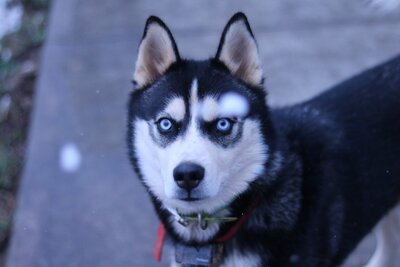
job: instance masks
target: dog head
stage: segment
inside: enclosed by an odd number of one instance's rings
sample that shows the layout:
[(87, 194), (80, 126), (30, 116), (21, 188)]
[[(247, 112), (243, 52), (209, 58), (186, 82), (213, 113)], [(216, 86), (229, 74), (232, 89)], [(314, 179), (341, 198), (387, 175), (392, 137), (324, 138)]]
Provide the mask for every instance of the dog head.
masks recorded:
[(175, 209), (184, 214), (204, 212), (212, 213), (230, 203), (241, 194), (249, 189), (252, 183), (264, 173), (269, 154), (272, 135), (265, 98), (266, 94), (262, 85), (262, 70), (256, 42), (246, 17), (243, 13), (238, 13), (230, 19), (223, 32), (215, 57), (204, 61), (185, 60), (180, 57), (177, 46), (169, 29), (160, 19), (151, 16), (147, 21), (143, 37), (139, 47), (134, 77), (136, 87), (130, 96), (129, 109), (128, 138), (131, 159), (137, 173), (154, 198), (167, 208)]

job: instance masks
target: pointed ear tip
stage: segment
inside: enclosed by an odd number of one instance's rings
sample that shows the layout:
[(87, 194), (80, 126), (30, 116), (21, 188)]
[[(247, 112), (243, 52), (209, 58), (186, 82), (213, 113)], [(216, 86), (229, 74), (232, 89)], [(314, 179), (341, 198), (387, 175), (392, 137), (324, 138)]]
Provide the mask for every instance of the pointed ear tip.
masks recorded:
[(146, 24), (150, 24), (150, 23), (162, 21), (161, 20), (159, 17), (152, 15), (151, 15), (147, 18), (146, 23)]
[(246, 22), (248, 21), (247, 16), (242, 12), (240, 11), (236, 13), (231, 17), (230, 21), (231, 23), (241, 20)]
[(146, 21), (145, 25), (146, 25), (145, 27), (146, 29), (153, 24), (156, 24), (164, 28), (166, 28), (166, 26), (164, 22), (158, 17), (153, 15), (151, 15), (151, 17), (150, 15)]
[(142, 38), (143, 40), (150, 28), (157, 27), (159, 27), (165, 31), (167, 31), (169, 35), (171, 35), (170, 31), (166, 24), (158, 17), (153, 15), (150, 15), (146, 21), (144, 31)]
[(230, 28), (233, 25), (238, 25), (246, 28), (254, 38), (254, 35), (251, 28), (250, 24), (246, 15), (242, 12), (238, 12), (234, 14), (228, 22), (226, 26), (226, 28)]

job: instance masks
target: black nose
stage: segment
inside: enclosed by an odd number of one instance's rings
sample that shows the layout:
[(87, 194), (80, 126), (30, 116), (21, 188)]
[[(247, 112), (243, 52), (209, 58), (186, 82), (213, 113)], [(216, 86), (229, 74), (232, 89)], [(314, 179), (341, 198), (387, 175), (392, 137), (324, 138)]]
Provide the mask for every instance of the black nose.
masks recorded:
[(203, 179), (205, 171), (203, 167), (197, 164), (188, 162), (185, 162), (180, 164), (174, 169), (173, 174), (175, 181), (179, 187), (183, 188), (189, 191), (197, 187), (201, 180)]

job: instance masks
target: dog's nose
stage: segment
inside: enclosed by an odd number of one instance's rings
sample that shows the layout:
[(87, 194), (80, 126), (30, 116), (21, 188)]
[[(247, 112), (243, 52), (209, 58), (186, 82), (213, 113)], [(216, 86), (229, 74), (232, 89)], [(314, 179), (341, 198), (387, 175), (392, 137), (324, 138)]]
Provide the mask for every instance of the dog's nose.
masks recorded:
[(185, 162), (180, 164), (174, 169), (173, 174), (175, 181), (179, 187), (180, 187), (189, 191), (197, 187), (200, 182), (204, 177), (204, 173), (205, 171), (203, 167), (197, 164), (188, 162)]

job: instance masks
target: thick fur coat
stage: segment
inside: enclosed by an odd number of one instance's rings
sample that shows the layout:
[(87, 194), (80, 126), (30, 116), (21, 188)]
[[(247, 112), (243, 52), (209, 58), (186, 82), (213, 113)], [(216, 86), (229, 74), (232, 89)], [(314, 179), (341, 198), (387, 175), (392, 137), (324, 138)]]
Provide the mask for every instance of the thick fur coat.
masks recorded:
[[(250, 217), (225, 244), (221, 266), (278, 267), (338, 267), (357, 245), (400, 200), (400, 57), (366, 71), (303, 103), (283, 108), (269, 108), (266, 103), (266, 91), (263, 86), (261, 65), (254, 36), (244, 14), (238, 13), (232, 17), (225, 28), (215, 58), (203, 61), (182, 60), (171, 32), (161, 20), (155, 17), (149, 17), (140, 46), (134, 77), (136, 85), (129, 102), (128, 131), (128, 145), (133, 166), (150, 195), (160, 219), (175, 242), (193, 246), (211, 243), (231, 229), (235, 223), (211, 223), (203, 230), (197, 221), (185, 226), (177, 223), (176, 214), (212, 214), (216, 216), (231, 216), (239, 218), (256, 202), (256, 206)], [(248, 111), (240, 116), (221, 115), (219, 111), (221, 97), (227, 93), (233, 93), (245, 99), (248, 105)], [(189, 185), (176, 175), (178, 166), (188, 162), (198, 168)], [(377, 260), (374, 267), (391, 267), (383, 264)], [(173, 261), (173, 266), (181, 266)]]

